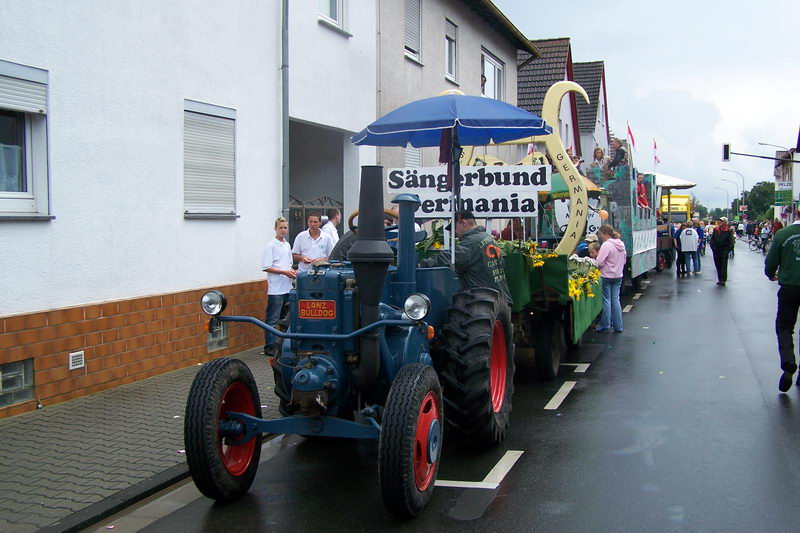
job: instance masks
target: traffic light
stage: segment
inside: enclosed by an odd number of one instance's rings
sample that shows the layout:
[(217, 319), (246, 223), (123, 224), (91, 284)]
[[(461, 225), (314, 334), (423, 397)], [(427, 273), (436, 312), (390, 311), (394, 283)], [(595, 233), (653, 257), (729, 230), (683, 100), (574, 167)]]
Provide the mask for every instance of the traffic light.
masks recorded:
[(730, 160), (730, 144), (723, 144), (722, 149), (723, 147), (722, 160), (724, 162), (729, 162)]

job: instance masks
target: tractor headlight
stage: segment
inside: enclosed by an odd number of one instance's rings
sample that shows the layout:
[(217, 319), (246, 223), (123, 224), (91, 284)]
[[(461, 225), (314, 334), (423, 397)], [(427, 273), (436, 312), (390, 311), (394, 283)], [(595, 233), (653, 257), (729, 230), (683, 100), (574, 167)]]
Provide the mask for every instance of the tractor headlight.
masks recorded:
[(423, 294), (415, 293), (408, 296), (404, 303), (404, 311), (407, 317), (413, 320), (421, 320), (425, 318), (430, 310), (431, 306), (431, 302), (429, 298)]
[(217, 316), (226, 308), (227, 302), (223, 293), (215, 289), (204, 294), (201, 299), (201, 306), (203, 311), (207, 314), (213, 316)]

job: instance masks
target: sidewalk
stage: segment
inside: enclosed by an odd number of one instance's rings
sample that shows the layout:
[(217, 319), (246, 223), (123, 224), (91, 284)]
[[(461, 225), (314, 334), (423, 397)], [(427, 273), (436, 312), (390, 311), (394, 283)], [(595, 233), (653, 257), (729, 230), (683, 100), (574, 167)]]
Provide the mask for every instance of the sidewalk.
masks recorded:
[[(56, 532), (79, 530), (189, 475), (185, 460), (183, 435), (184, 411), (189, 389), (199, 366), (193, 366), (172, 372), (0, 421), (0, 532), (26, 533), (41, 530)], [(264, 417), (277, 417), (277, 400), (273, 392), (273, 378), (259, 347), (233, 355), (248, 364), (258, 384)]]

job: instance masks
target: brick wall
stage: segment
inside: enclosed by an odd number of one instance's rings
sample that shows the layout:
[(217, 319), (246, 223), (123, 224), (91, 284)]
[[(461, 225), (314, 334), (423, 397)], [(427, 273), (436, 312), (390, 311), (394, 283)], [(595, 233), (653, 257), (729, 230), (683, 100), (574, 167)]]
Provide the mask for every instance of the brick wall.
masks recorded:
[[(34, 358), (34, 400), (0, 408), (0, 419), (34, 409), (38, 399), (45, 406), (146, 378), (263, 344), (263, 330), (249, 324), (228, 323), (228, 347), (208, 353), (206, 326), (209, 317), (200, 310), (200, 296), (209, 289), (194, 290), (4, 317), (0, 317), (0, 364)], [(225, 315), (247, 315), (262, 319), (266, 302), (266, 280), (213, 288), (221, 290), (229, 300)], [(68, 366), (69, 352), (84, 350), (86, 367), (69, 371)]]

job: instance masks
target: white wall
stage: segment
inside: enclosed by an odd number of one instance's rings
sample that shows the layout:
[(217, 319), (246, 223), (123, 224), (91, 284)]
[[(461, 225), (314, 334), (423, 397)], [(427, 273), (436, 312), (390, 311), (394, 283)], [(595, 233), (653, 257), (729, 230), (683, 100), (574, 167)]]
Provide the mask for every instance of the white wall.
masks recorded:
[(583, 157), (587, 165), (592, 161), (594, 148), (598, 146), (603, 149), (605, 154), (609, 156), (609, 150), (608, 133), (606, 121), (605, 107), (605, 85), (601, 83), (598, 97), (597, 108), (597, 114), (595, 119), (594, 130), (590, 132), (581, 132), (581, 144)]
[[(41, 68), (49, 71), (49, 154), (52, 222), (0, 223), (0, 292), (4, 297), (3, 315), (263, 278), (259, 264), (263, 245), (271, 235), (272, 219), (280, 212), (280, 3), (250, 0), (228, 3), (205, 0), (152, 0), (56, 2), (41, 0), (3, 0), (0, 30), (0, 59)], [(184, 220), (183, 215), (183, 102), (185, 98), (236, 109), (236, 142), (237, 220)]]
[[(376, 119), (377, 69), (376, 48), (377, 8), (374, 0), (345, 0), (344, 30), (348, 35), (319, 21), (317, 0), (291, 0), (289, 14), (289, 66), (290, 88), (289, 105), (291, 118), (342, 132), (342, 147), (338, 167), (339, 173), (329, 177), (341, 181), (336, 190), (344, 190), (343, 199), (345, 217), (358, 206), (358, 190), (361, 165), (374, 164), (376, 159), (375, 147), (357, 148), (350, 145), (349, 137)], [(308, 154), (314, 154), (314, 146), (308, 146)]]

